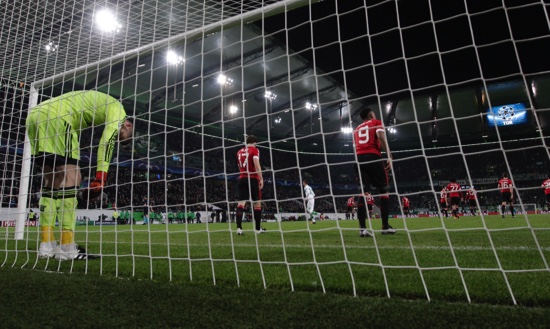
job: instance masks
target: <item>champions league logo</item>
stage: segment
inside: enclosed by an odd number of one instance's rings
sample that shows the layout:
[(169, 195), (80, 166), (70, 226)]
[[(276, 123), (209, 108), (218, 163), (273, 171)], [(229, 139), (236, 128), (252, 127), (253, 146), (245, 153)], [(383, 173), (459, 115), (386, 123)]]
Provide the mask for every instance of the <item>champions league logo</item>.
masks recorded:
[(492, 127), (497, 126), (513, 126), (519, 124), (528, 124), (528, 115), (525, 105), (522, 103), (517, 103), (515, 104), (509, 104), (492, 107), (487, 111), (487, 122), (488, 126)]
[(513, 120), (512, 120), (515, 113), (513, 107), (506, 105), (501, 107), (498, 110), (498, 117), (502, 120), (504, 125), (509, 125), (513, 124)]

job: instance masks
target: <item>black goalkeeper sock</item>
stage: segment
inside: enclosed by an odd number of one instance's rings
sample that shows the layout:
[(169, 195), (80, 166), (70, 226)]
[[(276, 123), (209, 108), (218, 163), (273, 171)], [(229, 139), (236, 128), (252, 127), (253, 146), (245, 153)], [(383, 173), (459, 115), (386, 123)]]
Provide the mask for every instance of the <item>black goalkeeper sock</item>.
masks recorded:
[(502, 215), (504, 216), (505, 212), (505, 205), (502, 205), (501, 208)]
[(514, 216), (514, 208), (511, 204), (509, 208), (510, 209), (511, 215)]

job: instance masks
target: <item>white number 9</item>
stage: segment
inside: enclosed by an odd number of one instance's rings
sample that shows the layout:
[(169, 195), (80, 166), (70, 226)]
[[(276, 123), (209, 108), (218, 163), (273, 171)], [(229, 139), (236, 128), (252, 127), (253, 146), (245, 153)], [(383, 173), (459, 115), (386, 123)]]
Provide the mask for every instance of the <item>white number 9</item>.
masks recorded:
[(360, 144), (364, 144), (368, 143), (369, 139), (369, 130), (368, 132), (369, 127), (368, 126), (364, 126), (366, 127), (363, 127), (358, 130), (358, 143)]

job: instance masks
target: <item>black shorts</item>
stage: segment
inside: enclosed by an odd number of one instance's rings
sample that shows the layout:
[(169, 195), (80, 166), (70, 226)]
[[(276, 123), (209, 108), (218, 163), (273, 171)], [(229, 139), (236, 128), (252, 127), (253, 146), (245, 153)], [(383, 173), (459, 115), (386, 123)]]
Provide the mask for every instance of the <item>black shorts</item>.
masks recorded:
[(440, 208), (444, 209), (448, 207), (446, 202), (440, 202)]
[(550, 203), (550, 194), (546, 194), (545, 197), (546, 195), (546, 202), (549, 203)]
[(72, 165), (78, 165), (79, 160), (64, 156), (55, 154), (42, 152), (34, 156), (34, 164), (40, 167), (47, 166), (55, 169), (55, 168), (69, 164)]
[(403, 207), (404, 212), (405, 211), (408, 211), (409, 209), (409, 207)]
[(371, 204), (367, 204), (367, 207), (369, 211), (372, 211), (373, 209), (373, 205)]
[(509, 203), (513, 202), (512, 201), (512, 197), (511, 192), (501, 192), (502, 200), (502, 202)]
[(347, 212), (351, 212), (349, 213), (353, 212), (353, 206), (347, 206)]
[(456, 205), (456, 206), (460, 205), (461, 199), (460, 197), (451, 197), (450, 200), (451, 202), (449, 203), (453, 206)]
[(472, 207), (476, 207), (476, 200), (474, 199), (470, 199), (469, 202), (469, 206)]
[(359, 170), (356, 169), (357, 176), (362, 186), (363, 192), (370, 192), (371, 185), (377, 189), (379, 193), (383, 194), (389, 192), (387, 172), (385, 166), (387, 160), (376, 154), (358, 154), (357, 158), (359, 162)]
[(240, 178), (239, 180), (238, 187), (239, 201), (261, 201), (261, 194), (259, 188), (259, 182), (257, 178)]

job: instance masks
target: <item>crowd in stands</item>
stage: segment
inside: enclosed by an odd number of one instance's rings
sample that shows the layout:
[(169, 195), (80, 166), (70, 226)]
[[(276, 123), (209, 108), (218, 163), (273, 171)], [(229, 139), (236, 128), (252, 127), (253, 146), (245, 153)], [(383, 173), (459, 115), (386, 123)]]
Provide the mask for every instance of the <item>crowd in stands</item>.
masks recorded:
[[(523, 142), (505, 144), (510, 150), (504, 152), (496, 145), (443, 149), (434, 149), (424, 151), (394, 152), (393, 167), (389, 177), (390, 181), (392, 212), (399, 212), (398, 196), (408, 195), (412, 209), (436, 211), (438, 193), (451, 177), (467, 182), (491, 177), (495, 180), (475, 185), (480, 206), (488, 208), (495, 207), (500, 203), (500, 195), (495, 182), (504, 171), (510, 171), (516, 187), (516, 203), (536, 204), (541, 208), (545, 202), (540, 183), (550, 170), (549, 158), (546, 148), (535, 141), (530, 144)], [(181, 166), (211, 173), (225, 173), (229, 176), (213, 174), (203, 175), (177, 175), (165, 170), (156, 171), (112, 165), (103, 197), (86, 204), (80, 204), (81, 208), (101, 208), (116, 207), (122, 209), (133, 207), (148, 207), (154, 210), (199, 211), (213, 206), (232, 212), (237, 198), (237, 166), (234, 156), (242, 144), (225, 141), (223, 145), (219, 139), (185, 133), (185, 153), (181, 154)], [(306, 178), (316, 193), (316, 211), (322, 213), (345, 212), (347, 198), (359, 195), (354, 169), (354, 155), (350, 153), (338, 155), (310, 154), (270, 149), (260, 144), (260, 156), (266, 182), (263, 192), (263, 205), (266, 216), (281, 212), (303, 212), (304, 208), (301, 181)], [(3, 170), (2, 205), (13, 207), (17, 202), (19, 180), (16, 174), (21, 168), (15, 165), (13, 171)], [(41, 176), (36, 175), (31, 179), (30, 200), (31, 207), (37, 207), (40, 194)], [(178, 164), (169, 155), (155, 160), (159, 165), (171, 167)], [(94, 170), (83, 165), (84, 187), (88, 174)], [(121, 156), (130, 157), (126, 149), (120, 149)], [(83, 137), (86, 143), (93, 143), (92, 137)], [(177, 149), (177, 144), (166, 147)], [(144, 157), (134, 154), (134, 158), (139, 159)]]

